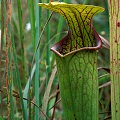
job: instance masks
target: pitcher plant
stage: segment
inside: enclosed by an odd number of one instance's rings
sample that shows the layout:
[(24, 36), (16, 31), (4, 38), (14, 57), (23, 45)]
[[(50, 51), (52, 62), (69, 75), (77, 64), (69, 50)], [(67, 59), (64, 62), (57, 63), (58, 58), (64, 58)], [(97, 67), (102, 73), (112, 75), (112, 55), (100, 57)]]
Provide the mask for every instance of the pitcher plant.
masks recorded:
[(48, 3), (39, 3), (39, 5), (43, 7), (54, 11), (59, 13), (65, 18), (68, 25), (68, 34), (61, 40), (50, 49), (56, 54), (56, 60), (58, 72), (59, 81), (60, 85), (60, 90), (63, 108), (63, 113), (65, 120), (98, 120), (99, 113), (98, 112), (98, 80), (97, 59), (97, 50), (101, 48), (102, 46), (102, 42), (99, 36), (93, 26), (92, 21), (93, 16), (99, 13), (104, 11), (104, 8), (97, 6), (88, 5), (76, 4), (69, 4), (62, 2), (52, 2)]

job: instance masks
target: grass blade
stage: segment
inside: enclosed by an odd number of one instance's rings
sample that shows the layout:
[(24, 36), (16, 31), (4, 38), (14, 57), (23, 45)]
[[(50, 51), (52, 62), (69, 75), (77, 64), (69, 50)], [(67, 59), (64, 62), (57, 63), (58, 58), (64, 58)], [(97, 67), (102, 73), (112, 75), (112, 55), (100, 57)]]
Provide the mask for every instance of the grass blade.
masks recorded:
[[(52, 72), (50, 79), (48, 83), (48, 85), (46, 89), (45, 94), (43, 100), (44, 101), (43, 112), (46, 113), (48, 105), (49, 97), (51, 89), (53, 82), (54, 79), (57, 71), (57, 67), (55, 66)], [(43, 118), (43, 120), (45, 120), (46, 119), (44, 115)]]
[[(38, 93), (40, 84), (40, 80), (39, 77), (40, 79), (40, 74), (39, 67), (40, 67), (39, 63), (40, 53), (40, 49), (38, 48), (36, 52), (36, 66), (35, 81), (35, 94), (36, 100), (35, 98), (36, 102), (36, 103), (39, 107), (40, 103), (39, 105), (40, 100), (39, 91)], [(40, 33), (41, 19), (41, 13), (42, 15), (41, 9), (38, 5), (39, 2), (42, 2), (42, 0), (36, 0), (36, 48), (39, 42)], [(35, 109), (35, 114), (36, 112), (35, 117), (36, 118), (34, 119), (39, 120), (39, 110), (36, 106)]]
[(23, 26), (22, 21), (23, 23), (22, 18), (22, 1), (21, 0), (17, 0), (18, 10), (19, 26), (20, 36), (21, 43), (21, 47), (22, 59), (23, 63), (22, 61), (23, 65), (22, 64), (23, 67), (23, 72), (24, 70), (23, 78), (24, 76), (24, 81), (27, 81), (26, 76), (26, 65), (25, 60), (24, 47), (24, 39)]
[[(49, 22), (46, 28), (47, 32), (46, 30), (47, 36), (47, 45), (48, 43), (47, 48), (47, 53), (46, 64), (47, 68), (46, 66), (47, 70), (47, 74), (48, 78), (47, 76), (48, 80), (46, 80), (46, 88), (48, 85), (49, 80), (50, 66), (50, 24)], [(50, 16), (50, 12), (48, 9), (47, 11), (47, 20), (48, 20)], [(48, 111), (49, 107), (49, 103), (48, 105), (47, 108), (48, 106), (47, 111), (47, 112), (48, 117), (50, 112)], [(51, 0), (47, 0), (48, 4), (50, 1)], [(47, 119), (46, 118), (46, 120), (47, 120)]]
[[(17, 0), (18, 10), (19, 25), (20, 36), (21, 44), (21, 48), (22, 46), (21, 50), (22, 56), (22, 60), (23, 62), (22, 63), (24, 74), (23, 73), (24, 81), (28, 81), (26, 79), (26, 66), (25, 61), (24, 46), (24, 35), (23, 31), (22, 16), (22, 1), (21, 0)], [(24, 109), (23, 98), (22, 100), (23, 96), (21, 96), (22, 95), (22, 91), (20, 90), (22, 90), (21, 86), (21, 82), (19, 85), (19, 91), (21, 97), (21, 100), (23, 112), (24, 119), (25, 117), (27, 120), (27, 112), (26, 113), (25, 108), (27, 110), (27, 108), (26, 105)], [(16, 66), (17, 74), (18, 77), (19, 75), (19, 81), (20, 79), (20, 72), (19, 74), (18, 66)], [(16, 56), (14, 54), (14, 58), (16, 62), (16, 65), (18, 65)]]
[(28, 4), (30, 16), (30, 19), (32, 28), (31, 32), (32, 30), (32, 39), (34, 48), (35, 50), (35, 36), (36, 32), (35, 25), (35, 18), (34, 5), (34, 0), (28, 0)]
[[(47, 61), (46, 59), (47, 63), (47, 74), (49, 74), (50, 70), (50, 24), (49, 22), (46, 28), (47, 30), (47, 45), (48, 43), (47, 48)], [(50, 15), (50, 11), (48, 9), (47, 11), (47, 19), (49, 19)], [(50, 0), (46, 1), (49, 2), (49, 1)]]
[(15, 45), (14, 38), (12, 38), (12, 41), (13, 53), (15, 65), (16, 75), (16, 77), (17, 75), (16, 80), (18, 87), (20, 98), (20, 103), (21, 101), (23, 115), (24, 120), (27, 120), (27, 111), (26, 113), (27, 109), (28, 108), (24, 108), (24, 102), (23, 104), (24, 99), (23, 101), (22, 89), (21, 84), (20, 74), (18, 66), (17, 53), (16, 55)]

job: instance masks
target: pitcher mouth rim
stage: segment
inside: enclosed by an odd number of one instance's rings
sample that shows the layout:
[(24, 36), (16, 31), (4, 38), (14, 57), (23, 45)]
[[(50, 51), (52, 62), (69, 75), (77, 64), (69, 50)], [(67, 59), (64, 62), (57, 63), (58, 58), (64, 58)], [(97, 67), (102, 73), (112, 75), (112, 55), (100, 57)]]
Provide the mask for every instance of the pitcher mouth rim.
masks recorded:
[[(75, 50), (70, 52), (63, 55), (58, 51), (56, 49), (57, 47), (63, 39), (57, 43), (52, 47), (51, 46), (51, 51), (52, 51), (57, 54), (57, 55), (61, 57), (65, 57), (74, 53), (84, 50), (99, 50), (102, 46), (102, 41), (99, 35), (93, 27), (93, 29), (94, 33), (97, 44), (96, 46), (92, 47), (85, 47), (78, 49)], [(65, 38), (68, 34), (64, 37)]]

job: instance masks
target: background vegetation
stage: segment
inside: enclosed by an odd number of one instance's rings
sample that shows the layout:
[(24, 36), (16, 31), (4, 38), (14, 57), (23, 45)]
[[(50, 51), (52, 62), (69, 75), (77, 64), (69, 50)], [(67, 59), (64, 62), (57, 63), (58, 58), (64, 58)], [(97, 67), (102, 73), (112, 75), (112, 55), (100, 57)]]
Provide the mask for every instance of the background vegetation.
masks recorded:
[[(45, 9), (41, 9), (38, 5), (39, 2), (51, 2), (48, 0), (19, 0), (15, 1), (7, 0), (1, 0), (1, 16), (0, 26), (2, 33), (1, 32), (0, 49), (0, 115), (4, 120), (9, 119), (14, 120), (27, 119), (31, 120), (35, 119), (38, 120), (39, 118), (42, 119), (41, 116), (45, 116), (57, 120), (61, 120), (63, 111), (62, 108), (58, 84), (59, 82), (57, 75), (55, 59), (54, 53), (50, 52), (50, 47), (52, 46), (64, 36), (66, 35), (67, 27), (65, 20), (59, 15)], [(98, 51), (98, 58), (99, 80), (99, 116), (100, 120), (111, 119), (111, 110), (110, 102), (111, 104), (110, 95), (110, 91), (109, 60), (109, 43), (107, 48), (104, 47)], [(97, 1), (99, 0), (64, 0), (65, 2), (70, 3), (81, 3), (100, 6), (104, 7), (105, 11), (101, 14), (95, 16), (93, 21), (95, 27), (99, 34), (105, 38), (109, 41), (109, 20), (108, 5), (107, 0)]]

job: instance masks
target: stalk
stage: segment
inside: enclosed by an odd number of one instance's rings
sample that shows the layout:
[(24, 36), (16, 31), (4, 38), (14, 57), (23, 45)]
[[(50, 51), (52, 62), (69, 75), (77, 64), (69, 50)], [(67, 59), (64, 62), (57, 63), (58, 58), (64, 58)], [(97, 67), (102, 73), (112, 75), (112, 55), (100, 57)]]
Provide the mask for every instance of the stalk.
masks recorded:
[(26, 64), (25, 59), (24, 46), (24, 36), (23, 27), (22, 14), (22, 1), (21, 0), (17, 0), (18, 10), (19, 26), (20, 37), (21, 43), (21, 50), (23, 65), (22, 63), (23, 70), (23, 74), (24, 72), (23, 76), (25, 83), (27, 81), (26, 77), (27, 79), (26, 72)]
[[(48, 42), (47, 49), (47, 55), (46, 59), (47, 57), (46, 62), (47, 70), (47, 74), (48, 78), (47, 76), (48, 80), (46, 80), (46, 88), (47, 88), (49, 80), (50, 66), (50, 24), (49, 22), (46, 28), (47, 38), (47, 44)], [(50, 16), (50, 12), (48, 9), (47, 11), (47, 20), (48, 20)], [(50, 113), (48, 109), (49, 109), (49, 105), (48, 103), (47, 113), (48, 117)], [(50, 2), (50, 0), (47, 0), (47, 2)], [(46, 120), (48, 120), (47, 118)]]
[(18, 61), (16, 51), (15, 44), (14, 37), (12, 37), (12, 43), (13, 53), (13, 57), (15, 66), (15, 70), (16, 76), (15, 74), (16, 81), (18, 88), (20, 99), (21, 104), (22, 108), (23, 115), (23, 119), (27, 120), (27, 109), (28, 108), (24, 107), (24, 102), (23, 104), (24, 100), (23, 99), (22, 88), (21, 84), (20, 73), (18, 65)]
[(120, 48), (120, 4), (119, 0), (109, 0), (109, 8), (110, 20), (109, 18), (110, 24), (110, 64), (111, 80), (111, 102), (112, 116), (112, 120), (120, 120), (120, 52), (119, 54)]
[[(28, 0), (28, 5), (30, 16), (31, 30), (32, 36), (32, 40), (34, 51), (35, 49), (35, 45), (36, 43), (35, 34), (36, 36), (35, 32), (36, 34), (35, 23), (35, 18), (34, 5), (34, 0)], [(31, 102), (29, 101), (29, 120), (31, 120)], [(30, 82), (29, 84), (29, 92), (28, 96), (29, 100), (30, 100), (31, 100), (30, 93)], [(27, 106), (27, 101), (24, 102), (25, 106), (26, 108)]]
[[(22, 13), (22, 0), (17, 0), (18, 10), (19, 25), (20, 38), (21, 42), (21, 47), (22, 61), (23, 61), (22, 64), (24, 75), (23, 73), (23, 78), (25, 82), (27, 81), (26, 78), (27, 77), (26, 74), (26, 64), (25, 60), (24, 45), (24, 35), (23, 28)], [(16, 57), (16, 53), (14, 54), (14, 58), (16, 65), (16, 69), (18, 78), (17, 82), (19, 90), (20, 98), (22, 106), (23, 115), (24, 119), (28, 120), (27, 119), (27, 107), (24, 106), (23, 100), (22, 89), (20, 79), (20, 75), (18, 67), (18, 62)]]
[(11, 23), (12, 11), (12, 7), (11, 0), (6, 0), (6, 10), (7, 14), (6, 21), (6, 82), (7, 94), (8, 92), (7, 97), (7, 101), (8, 115), (8, 120), (12, 120), (13, 119), (13, 115), (12, 112), (13, 114), (13, 109), (10, 108), (12, 108), (11, 106), (12, 101), (13, 103), (12, 94), (12, 86), (11, 88), (12, 82), (12, 78), (10, 70), (11, 72), (11, 57), (10, 53), (11, 47), (10, 42), (11, 44)]
[(34, 0), (28, 0), (28, 5), (30, 16), (31, 27), (32, 39), (33, 44), (34, 48), (35, 51), (35, 40), (36, 42), (35, 37), (35, 31), (36, 33), (35, 28), (35, 18), (34, 5)]
[(102, 44), (101, 40), (99, 36), (92, 26), (91, 23), (92, 17), (96, 14), (103, 11), (104, 9), (100, 7), (84, 5), (78, 5), (55, 2), (51, 2), (50, 4), (38, 4), (41, 6), (45, 8), (50, 9), (61, 14), (65, 18), (67, 22), (69, 27), (68, 34), (59, 42), (52, 47), (51, 50), (56, 53), (56, 60), (60, 85), (60, 89), (62, 101), (62, 103), (64, 111), (64, 116), (66, 120), (98, 120), (98, 80), (97, 59), (97, 50), (101, 48), (101, 44)]
[[(39, 94), (38, 90), (39, 92), (40, 80), (40, 73), (39, 68), (40, 70), (39, 66), (40, 67), (39, 63), (40, 53), (40, 49), (39, 46), (36, 52), (36, 66), (35, 81), (35, 96), (36, 100), (35, 98), (36, 101), (35, 101), (38, 106), (40, 105), (40, 98)], [(41, 0), (36, 0), (36, 45), (35, 43), (36, 47), (36, 49), (39, 42), (40, 33), (40, 29), (41, 23), (40, 24), (41, 18), (41, 8), (39, 8), (38, 3), (43, 1)], [(36, 118), (34, 119), (39, 120), (39, 110), (36, 106), (35, 109), (35, 114), (36, 112), (35, 117)]]
[(11, 44), (8, 52), (9, 59), (8, 72), (9, 86), (10, 102), (9, 100), (10, 106), (10, 120), (14, 120), (14, 108), (13, 95), (12, 89), (13, 87), (13, 76), (12, 63), (12, 56), (11, 55), (12, 51), (12, 47)]
[[(47, 30), (47, 44), (48, 42), (47, 49), (47, 61), (46, 59), (47, 63), (47, 74), (49, 74), (50, 70), (50, 43), (49, 45), (50, 39), (50, 24), (49, 22), (46, 28)], [(50, 12), (51, 11), (47, 10), (47, 18), (48, 20), (50, 16)], [(49, 2), (49, 0), (46, 1)]]
[[(6, 11), (4, 7), (5, 7), (5, 1), (3, 0), (1, 0), (1, 33), (0, 46), (0, 76), (2, 76), (2, 72), (1, 67), (2, 69), (2, 48), (3, 42), (1, 41), (4, 41), (4, 31), (5, 25), (4, 27), (5, 18), (6, 14), (5, 16), (6, 12), (4, 11)], [(2, 97), (3, 99), (3, 93), (1, 93), (0, 100), (1, 107), (3, 107), (3, 102)], [(0, 77), (0, 89), (1, 89), (3, 84), (2, 77)], [(3, 116), (3, 109), (0, 110), (1, 116)]]

